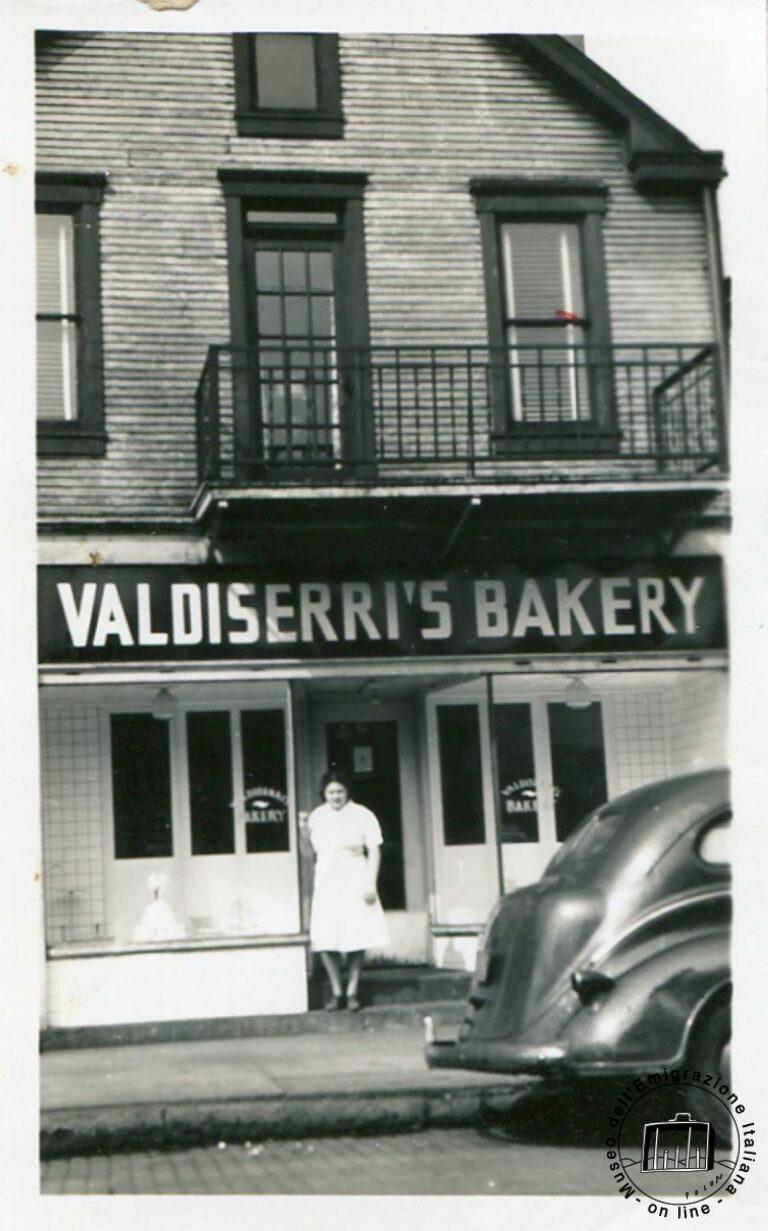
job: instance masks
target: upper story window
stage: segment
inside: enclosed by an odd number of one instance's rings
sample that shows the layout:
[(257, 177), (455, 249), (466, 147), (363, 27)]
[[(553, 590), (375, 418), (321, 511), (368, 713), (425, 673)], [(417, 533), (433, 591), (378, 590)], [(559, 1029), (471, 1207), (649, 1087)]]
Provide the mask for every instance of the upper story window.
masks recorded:
[(95, 456), (103, 454), (105, 447), (102, 363), (99, 224), (99, 209), (106, 178), (100, 174), (70, 174), (41, 172), (37, 178), (36, 229), (37, 269), (37, 407), (38, 447), (41, 454)]
[(337, 36), (324, 34), (267, 33), (233, 35), (237, 129), (240, 136), (292, 138), (338, 138), (344, 135)]
[(490, 344), (493, 355), (495, 429), (497, 449), (525, 440), (526, 451), (536, 439), (567, 442), (578, 439), (579, 448), (615, 444), (614, 409), (610, 356), (610, 329), (602, 234), (602, 219), (607, 197), (601, 185), (580, 181), (474, 180), (471, 185), (482, 229)]

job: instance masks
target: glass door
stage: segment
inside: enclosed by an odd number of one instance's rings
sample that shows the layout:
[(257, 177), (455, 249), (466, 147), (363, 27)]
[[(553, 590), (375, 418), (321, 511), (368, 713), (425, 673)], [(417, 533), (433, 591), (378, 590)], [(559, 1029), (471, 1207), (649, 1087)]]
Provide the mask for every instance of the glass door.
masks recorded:
[(193, 936), (286, 934), (298, 930), (298, 877), (290, 814), (286, 713), (282, 707), (190, 710), (185, 715), (186, 741), (183, 753), (188, 799), (189, 837), (184, 870), (187, 923)]
[(492, 763), (488, 715), (484, 682), (481, 688), (474, 684), (443, 691), (427, 698), (427, 714), (431, 788), (433, 804), (433, 835), (435, 898), (433, 922), (439, 925), (483, 924), (500, 891), (500, 871), (494, 808)]
[(249, 269), (250, 331), (256, 346), (248, 353), (253, 416), (251, 442), (252, 457), (274, 467), (293, 467), (303, 470), (340, 459), (345, 452), (342, 388), (339, 372), (339, 348), (344, 347), (346, 332), (340, 291), (344, 242), (339, 206), (330, 203), (318, 208), (247, 209), (246, 255)]
[(607, 798), (605, 750), (602, 705), (599, 700), (576, 706), (543, 698), (517, 700), (502, 680), (494, 680), (493, 727), (496, 751), (497, 803), (505, 891), (510, 891), (538, 880), (559, 844), (566, 839), (584, 817)]
[(336, 342), (336, 317), (334, 293), (334, 251), (332, 246), (292, 241), (264, 240), (254, 244), (254, 282), (259, 344), (256, 377), (258, 389), (258, 442), (261, 456), (270, 463), (307, 464), (339, 457), (342, 453)]

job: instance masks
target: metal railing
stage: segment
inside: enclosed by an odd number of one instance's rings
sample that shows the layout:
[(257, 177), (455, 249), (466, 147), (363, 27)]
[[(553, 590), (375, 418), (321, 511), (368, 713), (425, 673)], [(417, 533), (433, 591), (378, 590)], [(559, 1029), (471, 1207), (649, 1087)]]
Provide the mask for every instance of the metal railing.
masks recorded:
[(500, 351), (476, 346), (390, 346), (361, 351), (337, 351), (299, 341), (289, 346), (243, 349), (211, 345), (197, 390), (197, 451), (200, 482), (250, 485), (359, 479), (434, 482), (470, 477), (491, 482), (525, 482), (533, 475), (559, 478), (688, 477), (727, 467), (719, 356), (715, 345), (645, 344), (612, 346), (516, 345)]

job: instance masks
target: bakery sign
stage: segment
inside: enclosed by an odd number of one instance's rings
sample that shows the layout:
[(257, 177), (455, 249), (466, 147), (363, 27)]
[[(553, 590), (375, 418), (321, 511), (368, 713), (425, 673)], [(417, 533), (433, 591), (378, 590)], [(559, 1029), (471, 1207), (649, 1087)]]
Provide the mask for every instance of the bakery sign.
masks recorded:
[(244, 798), (246, 853), (273, 851), (284, 851), (289, 849), (288, 819), (288, 799), (285, 793), (276, 788), (265, 785), (259, 785), (245, 789)]
[(723, 649), (726, 640), (722, 564), (717, 557), (684, 557), (593, 565), (577, 564), (526, 567), (517, 563), (480, 570), (461, 569), (430, 576), (407, 575), (286, 578), (263, 576), (245, 567), (125, 566), (42, 566), (39, 570), (39, 654), (43, 663), (254, 660), (463, 655)]

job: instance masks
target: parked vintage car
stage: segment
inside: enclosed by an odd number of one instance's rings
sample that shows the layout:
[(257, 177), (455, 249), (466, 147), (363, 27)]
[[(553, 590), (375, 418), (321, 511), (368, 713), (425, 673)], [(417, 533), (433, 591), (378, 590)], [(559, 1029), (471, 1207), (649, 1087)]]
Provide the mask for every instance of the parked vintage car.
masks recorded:
[(713, 770), (661, 781), (612, 800), (592, 813), (560, 848), (539, 882), (502, 897), (493, 909), (480, 946), (465, 1018), (455, 1042), (439, 1042), (430, 1018), (426, 1023), (429, 1066), (581, 1077), (631, 1075), (686, 1065), (729, 1078), (731, 974), (729, 960), (731, 897), (727, 844), (730, 816), (728, 772)]

